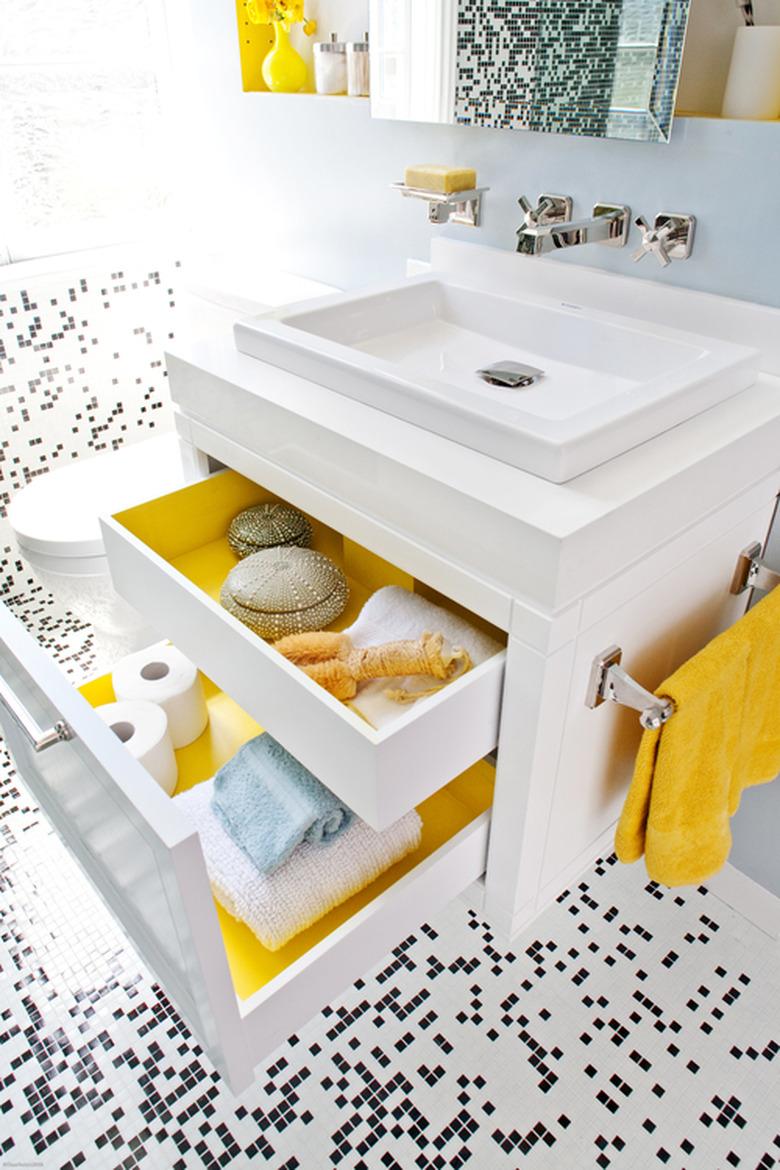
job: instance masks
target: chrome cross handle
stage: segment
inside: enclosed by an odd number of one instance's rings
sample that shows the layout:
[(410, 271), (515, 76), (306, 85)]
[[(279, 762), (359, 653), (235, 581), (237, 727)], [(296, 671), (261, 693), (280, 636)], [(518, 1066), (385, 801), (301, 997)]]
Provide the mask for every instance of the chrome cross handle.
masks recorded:
[(683, 260), (689, 257), (692, 250), (696, 218), (686, 214), (659, 213), (655, 218), (652, 228), (641, 215), (634, 220), (642, 235), (642, 242), (639, 248), (631, 257), (637, 263), (647, 254), (653, 254), (662, 267), (666, 267), (674, 260)]
[(667, 249), (671, 227), (667, 225), (660, 229), (651, 228), (643, 216), (638, 216), (634, 222), (642, 234), (642, 241), (640, 247), (632, 256), (632, 261), (637, 262), (643, 259), (645, 255), (650, 254), (654, 255), (660, 265), (664, 267), (669, 266), (671, 262)]
[(548, 211), (552, 211), (553, 207), (552, 200), (545, 196), (541, 197), (535, 209), (525, 195), (521, 195), (517, 201), (523, 212), (523, 220), (525, 226), (537, 226)]
[(544, 194), (540, 198), (535, 208), (524, 194), (519, 197), (518, 202), (523, 212), (523, 223), (518, 231), (550, 223), (563, 223), (571, 218), (573, 205), (571, 197), (562, 195)]

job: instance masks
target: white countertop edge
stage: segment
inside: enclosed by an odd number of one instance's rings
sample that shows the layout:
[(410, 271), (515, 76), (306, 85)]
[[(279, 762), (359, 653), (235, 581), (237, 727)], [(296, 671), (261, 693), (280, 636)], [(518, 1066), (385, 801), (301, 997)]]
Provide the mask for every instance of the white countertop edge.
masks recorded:
[[(761, 374), (756, 385), (566, 484), (554, 484), (292, 374), (237, 352), (230, 330), (220, 329), (209, 337), (170, 348), (170, 356), (226, 382), (339, 437), (345, 444), (352, 444), (479, 500), (482, 504), (561, 539), (583, 529), (760, 428), (776, 421), (780, 444), (780, 378)], [(175, 377), (171, 389), (176, 400)]]

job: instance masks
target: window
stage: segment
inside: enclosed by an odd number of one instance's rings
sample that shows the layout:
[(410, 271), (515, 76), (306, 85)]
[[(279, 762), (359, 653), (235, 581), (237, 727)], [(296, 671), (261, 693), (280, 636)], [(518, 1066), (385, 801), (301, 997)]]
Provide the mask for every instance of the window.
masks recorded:
[(36, 0), (0, 0), (0, 263), (126, 240), (140, 234), (160, 213), (165, 203), (167, 186), (162, 117), (162, 85), (167, 73), (163, 0), (61, 0), (45, 5)]

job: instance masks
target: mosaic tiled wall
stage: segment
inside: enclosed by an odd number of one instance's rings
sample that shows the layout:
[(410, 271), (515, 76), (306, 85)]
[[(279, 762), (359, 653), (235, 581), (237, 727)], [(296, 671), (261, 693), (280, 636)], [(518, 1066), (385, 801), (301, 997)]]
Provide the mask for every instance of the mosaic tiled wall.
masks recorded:
[(690, 0), (458, 0), (457, 61), (455, 120), (461, 124), (603, 136), (655, 139), (668, 137)]
[(153, 263), (137, 258), (118, 261), (112, 252), (112, 260), (87, 262), (79, 271), (62, 271), (36, 276), (16, 277), (13, 267), (0, 270), (0, 594), (12, 593), (28, 577), (12, 554), (6, 507), (14, 493), (35, 477), (72, 460), (116, 448), (171, 426), (163, 351), (174, 332), (177, 263)]

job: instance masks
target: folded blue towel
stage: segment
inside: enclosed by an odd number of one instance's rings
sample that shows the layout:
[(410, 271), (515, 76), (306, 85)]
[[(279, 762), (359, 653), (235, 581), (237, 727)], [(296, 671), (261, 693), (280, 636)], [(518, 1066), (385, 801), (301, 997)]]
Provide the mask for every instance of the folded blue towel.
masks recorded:
[(264, 733), (245, 744), (217, 773), (214, 782), (212, 803), (215, 813), (232, 839), (247, 855), (261, 873), (272, 873), (285, 862), (301, 842), (328, 844), (351, 823), (352, 813), (312, 774), (268, 734)]

